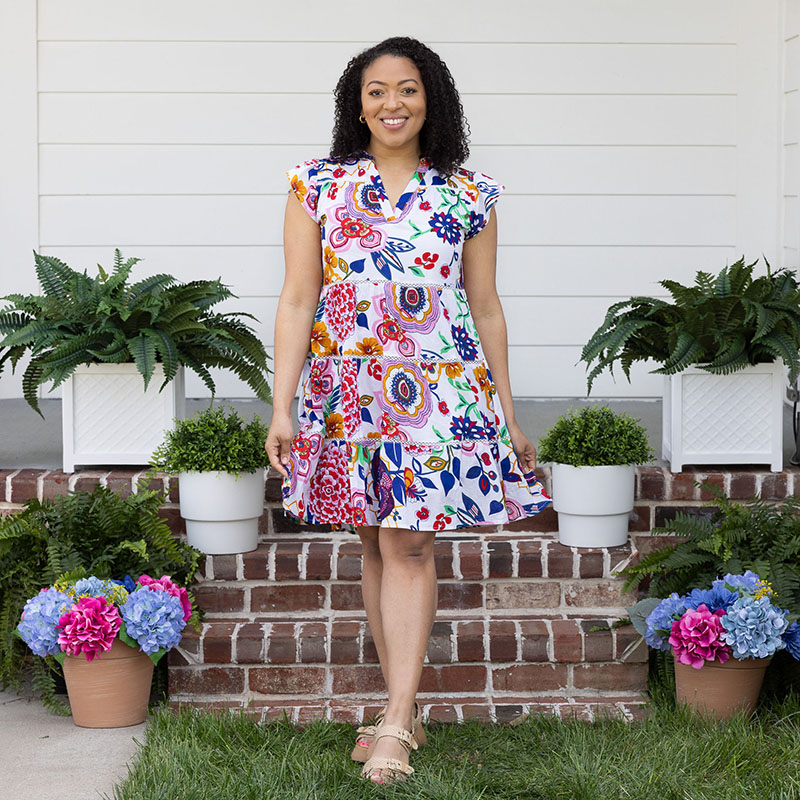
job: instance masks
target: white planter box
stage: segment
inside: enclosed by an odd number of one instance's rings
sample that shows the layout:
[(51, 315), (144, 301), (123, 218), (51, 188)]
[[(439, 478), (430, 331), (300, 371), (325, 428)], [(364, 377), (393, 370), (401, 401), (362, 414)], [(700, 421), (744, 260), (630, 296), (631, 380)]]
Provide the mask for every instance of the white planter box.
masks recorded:
[(671, 472), (680, 472), (685, 464), (769, 464), (772, 471), (781, 471), (783, 464), (783, 399), (787, 383), (786, 368), (781, 360), (751, 366), (727, 375), (715, 375), (693, 366), (675, 375), (665, 376), (662, 415), (662, 458), (670, 463)]
[(154, 450), (162, 442), (164, 431), (173, 427), (173, 419), (185, 416), (184, 372), (182, 367), (162, 392), (158, 391), (164, 378), (162, 365), (158, 363), (146, 393), (141, 375), (132, 363), (120, 364), (95, 364), (78, 366), (72, 376), (62, 384), (63, 472), (72, 473), (76, 465), (147, 465)]
[(262, 468), (253, 473), (241, 473), (238, 477), (229, 473), (217, 471), (199, 472), (183, 472), (178, 474), (181, 517), (185, 519), (188, 543), (202, 552), (209, 554), (226, 554), (246, 552), (256, 549), (258, 542), (258, 522), (264, 510), (266, 471)]
[(559, 542), (567, 546), (586, 547), (612, 547), (624, 545), (628, 538), (629, 515), (634, 505), (635, 474), (633, 465), (576, 466), (558, 463), (552, 463), (552, 486), (553, 508), (558, 514)]

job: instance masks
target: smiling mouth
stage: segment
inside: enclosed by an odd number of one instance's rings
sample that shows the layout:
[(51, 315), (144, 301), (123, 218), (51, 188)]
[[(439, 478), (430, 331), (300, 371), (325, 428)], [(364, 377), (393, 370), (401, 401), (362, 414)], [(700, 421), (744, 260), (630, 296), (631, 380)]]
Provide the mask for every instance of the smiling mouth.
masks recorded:
[(394, 118), (382, 118), (380, 120), (385, 127), (392, 129), (400, 128), (404, 125), (408, 118), (404, 117), (396, 117)]

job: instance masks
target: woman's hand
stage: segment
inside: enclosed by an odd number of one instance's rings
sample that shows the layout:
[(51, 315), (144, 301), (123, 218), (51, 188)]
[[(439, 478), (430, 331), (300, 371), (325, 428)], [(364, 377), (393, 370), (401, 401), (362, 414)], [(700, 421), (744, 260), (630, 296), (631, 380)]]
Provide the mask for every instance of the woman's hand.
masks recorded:
[(285, 465), (289, 462), (291, 441), (294, 433), (292, 420), (290, 415), (273, 416), (269, 428), (268, 438), (265, 443), (265, 449), (268, 454), (271, 466), (284, 477), (290, 477)]
[(525, 435), (517, 424), (508, 424), (507, 426), (514, 450), (521, 468), (526, 472), (534, 470), (536, 466), (536, 449), (529, 439)]

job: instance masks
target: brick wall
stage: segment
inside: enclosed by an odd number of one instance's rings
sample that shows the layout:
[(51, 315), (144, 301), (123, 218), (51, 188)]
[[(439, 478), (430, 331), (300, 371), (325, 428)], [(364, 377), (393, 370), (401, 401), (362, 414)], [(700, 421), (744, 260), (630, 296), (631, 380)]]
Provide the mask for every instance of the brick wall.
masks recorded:
[[(557, 515), (549, 508), (537, 516), (501, 527), (467, 529), (436, 534), (435, 558), (439, 587), (439, 610), (428, 647), (419, 696), (427, 718), (455, 720), (470, 717), (506, 719), (528, 710), (592, 719), (603, 712), (631, 720), (644, 714), (648, 650), (631, 626), (610, 627), (643, 592), (622, 594), (622, 580), (613, 574), (665, 540), (650, 533), (681, 509), (698, 514), (711, 495), (692, 484), (708, 478), (738, 501), (754, 496), (776, 501), (800, 492), (797, 467), (778, 473), (733, 469), (724, 471), (671, 473), (663, 467), (637, 467), (635, 505), (629, 522), (630, 540), (623, 548), (567, 548), (557, 542)], [(280, 509), (280, 477), (272, 472), (267, 483), (259, 549), (249, 554), (207, 557), (193, 591), (206, 616), (200, 632), (186, 630), (181, 646), (170, 654), (170, 691), (174, 701), (214, 707), (243, 707), (260, 719), (287, 713), (298, 722), (320, 717), (361, 721), (385, 703), (385, 689), (360, 599), (361, 547), (356, 536), (327, 526), (300, 526)], [(131, 470), (89, 471), (66, 475), (56, 470), (0, 471), (0, 508), (11, 513), (30, 497), (48, 498), (75, 489), (90, 489), (98, 482), (120, 491), (131, 492), (142, 474)], [(160, 475), (152, 484), (169, 493), (163, 512), (177, 536), (183, 534), (175, 479)], [(549, 468), (538, 470), (550, 494)]]

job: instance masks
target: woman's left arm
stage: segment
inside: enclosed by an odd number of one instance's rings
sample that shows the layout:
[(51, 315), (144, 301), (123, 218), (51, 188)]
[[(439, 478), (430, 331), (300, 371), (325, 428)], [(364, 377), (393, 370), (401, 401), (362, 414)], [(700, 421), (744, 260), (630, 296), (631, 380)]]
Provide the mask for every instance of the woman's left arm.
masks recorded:
[(497, 229), (496, 209), (492, 210), (484, 230), (464, 242), (462, 258), (464, 285), (470, 309), (501, 405), (511, 440), (521, 467), (525, 470), (533, 470), (536, 464), (536, 449), (521, 430), (516, 420), (509, 377), (507, 327), (501, 303), (496, 288)]

